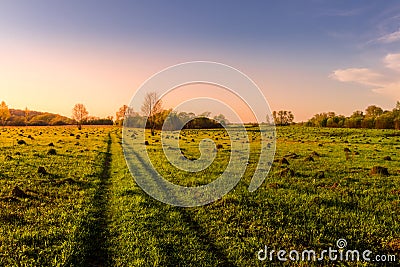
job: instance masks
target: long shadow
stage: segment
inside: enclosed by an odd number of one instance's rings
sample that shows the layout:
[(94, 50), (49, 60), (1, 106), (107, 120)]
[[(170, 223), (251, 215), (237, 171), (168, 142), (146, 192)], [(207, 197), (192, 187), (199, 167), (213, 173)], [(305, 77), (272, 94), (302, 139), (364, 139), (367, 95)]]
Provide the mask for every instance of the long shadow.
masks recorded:
[(203, 245), (208, 248), (208, 252), (213, 254), (220, 262), (217, 266), (226, 267), (233, 267), (237, 266), (227, 258), (225, 252), (217, 245), (212, 241), (212, 237), (208, 234), (205, 228), (201, 226), (198, 222), (193, 219), (194, 216), (190, 213), (193, 213), (187, 208), (180, 208), (179, 211), (181, 214), (184, 222), (189, 228), (192, 232), (196, 233), (196, 235)]
[[(234, 267), (236, 265), (228, 259), (224, 251), (217, 245), (213, 241), (212, 237), (208, 234), (205, 228), (200, 225), (197, 221), (193, 219), (193, 215), (189, 208), (178, 207), (174, 207), (173, 210), (178, 211), (181, 215), (183, 222), (197, 238), (202, 247), (207, 253), (211, 254), (210, 256), (218, 260), (220, 264), (216, 265), (221, 267), (228, 266)], [(176, 257), (174, 254), (179, 252), (167, 246), (163, 248), (167, 254), (170, 262), (166, 263), (167, 266), (185, 266), (189, 263), (185, 262), (182, 262), (182, 259)], [(132, 150), (128, 151), (136, 158), (138, 162), (145, 170), (149, 174), (148, 177), (149, 179), (157, 175), (155, 171), (150, 167), (146, 163), (144, 159), (140, 155), (140, 154)], [(160, 209), (162, 209), (161, 205), (169, 205), (167, 204), (162, 204), (156, 200), (152, 199), (151, 198), (153, 205), (158, 205)], [(135, 171), (139, 171), (132, 168), (133, 175), (135, 175)], [(163, 188), (163, 184), (158, 183), (159, 187)], [(165, 220), (168, 220), (168, 216), (165, 216)], [(157, 183), (156, 180), (152, 182)]]
[(111, 149), (112, 141), (111, 136), (109, 133), (107, 143), (107, 151), (104, 158), (102, 170), (99, 177), (100, 183), (96, 187), (95, 193), (89, 204), (91, 207), (85, 218), (83, 218), (80, 226), (77, 231), (78, 233), (77, 241), (78, 245), (75, 249), (74, 253), (65, 266), (94, 266), (98, 267), (103, 266), (109, 266), (110, 258), (108, 254), (107, 241), (107, 217), (106, 213), (107, 205), (107, 188), (111, 172), (111, 162), (112, 158)]

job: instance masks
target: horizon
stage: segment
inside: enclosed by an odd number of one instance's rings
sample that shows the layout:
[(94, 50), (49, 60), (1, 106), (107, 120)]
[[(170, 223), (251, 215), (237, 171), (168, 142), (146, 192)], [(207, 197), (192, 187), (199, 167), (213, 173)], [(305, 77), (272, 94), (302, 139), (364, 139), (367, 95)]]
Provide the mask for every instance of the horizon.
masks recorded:
[[(72, 115), (69, 116), (58, 113), (49, 112), (49, 111), (30, 109), (28, 108), (29, 112), (47, 113), (61, 116), (66, 117), (73, 120)], [(302, 121), (298, 121), (294, 118), (293, 123), (297, 124), (298, 123), (305, 123), (309, 121), (316, 115), (325, 113), (325, 114), (333, 112), (334, 111), (323, 111), (325, 112), (316, 113), (311, 117), (307, 119)], [(112, 116), (112, 121), (116, 122), (116, 118), (115, 114), (102, 117), (96, 116), (89, 113), (88, 118), (107, 119)], [(354, 110), (351, 114), (345, 115), (347, 114), (341, 114), (334, 112), (336, 116), (344, 116), (347, 118), (351, 116), (354, 112), (356, 112), (360, 111), (365, 114), (365, 112), (367, 107), (363, 108), (365, 109), (358, 110)], [(229, 117), (224, 114), (225, 113), (211, 113), (210, 111), (210, 115), (207, 117), (211, 119), (215, 116), (219, 115), (223, 114), (227, 119)], [(246, 124), (252, 124), (257, 123), (255, 119), (253, 120), (247, 120), (242, 123)], [(189, 111), (176, 109), (171, 111), (173, 112), (178, 112), (176, 113), (184, 112), (189, 113), (193, 111)], [(16, 108), (8, 106), (9, 109), (12, 110), (24, 111), (25, 109)], [(209, 112), (207, 111), (201, 111), (197, 113), (193, 113), (197, 116), (201, 116), (201, 114)], [(236, 121), (231, 121), (228, 119), (229, 124), (239, 124), (242, 122)], [(394, 106), (393, 108), (389, 109), (383, 109), (383, 112), (390, 112), (397, 107)], [(140, 116), (145, 116), (141, 113), (143, 112), (138, 112)], [(164, 108), (163, 110), (169, 110), (165, 108)], [(225, 109), (229, 111), (230, 113), (230, 109)], [(265, 121), (261, 122), (265, 124)], [(368, 106), (372, 106), (374, 105), (370, 105)]]
[[(363, 110), (370, 105), (376, 105), (390, 111), (400, 99), (400, 15), (400, 3), (393, 1), (378, 2), (362, 1), (328, 3), (317, 1), (285, 2), (276, 3), (266, 2), (246, 4), (236, 1), (189, 3), (183, 1), (146, 3), (91, 1), (83, 3), (76, 1), (56, 3), (49, 1), (35, 3), (28, 1), (8, 1), (1, 4), (0, 15), (0, 95), (10, 108), (40, 110), (70, 117), (74, 103), (83, 103), (92, 116), (100, 117), (115, 116), (115, 112), (124, 104), (128, 104), (135, 92), (144, 81), (156, 73), (170, 66), (187, 61), (204, 60), (215, 61), (230, 65), (248, 75), (261, 89), (273, 110), (289, 110), (294, 113), (296, 122), (306, 121), (316, 114), (330, 111), (347, 116), (356, 110)], [(171, 98), (164, 103), (166, 109), (178, 104)], [(222, 112), (210, 105), (208, 109), (215, 115)], [(192, 93), (180, 92), (180, 97), (190, 97)], [(205, 89), (204, 94), (213, 95), (213, 89)]]

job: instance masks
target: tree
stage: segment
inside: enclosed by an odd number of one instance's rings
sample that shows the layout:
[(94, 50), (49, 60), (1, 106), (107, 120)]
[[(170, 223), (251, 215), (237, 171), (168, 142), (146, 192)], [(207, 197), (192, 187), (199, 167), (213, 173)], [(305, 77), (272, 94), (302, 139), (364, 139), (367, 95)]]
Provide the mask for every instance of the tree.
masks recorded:
[(2, 101), (0, 105), (0, 119), (2, 123), (3, 127), (4, 127), (7, 121), (11, 116), (10, 112), (8, 107), (4, 101)]
[(364, 115), (362, 111), (356, 110), (358, 111), (354, 111), (352, 115), (347, 119), (345, 123), (345, 127), (352, 128), (360, 128), (362, 124), (363, 118), (364, 120)]
[[(168, 115), (168, 116), (163, 124), (163, 129), (169, 131), (176, 130), (180, 130), (183, 126), (182, 120), (180, 119), (179, 115), (183, 115), (185, 114), (175, 112), (171, 112), (173, 111), (171, 109)], [(186, 116), (187, 114), (185, 112)]]
[(141, 110), (147, 118), (148, 125), (151, 130), (151, 134), (154, 135), (155, 133), (155, 123), (157, 114), (161, 112), (163, 108), (162, 107), (162, 102), (160, 98), (159, 100), (158, 94), (155, 92), (150, 92), (146, 94), (144, 101), (142, 105)]
[(394, 127), (396, 130), (400, 130), (400, 101), (397, 101), (396, 106), (393, 110), (394, 120)]
[(163, 126), (170, 113), (172, 112), (172, 109), (168, 109), (170, 110), (163, 110), (156, 114), (158, 115), (154, 116), (154, 129), (162, 129)]
[(278, 119), (276, 110), (275, 112), (274, 110), (272, 114), (274, 123), (275, 124), (277, 125), (278, 123)]
[(271, 120), (269, 115), (267, 113), (266, 118), (266, 123), (267, 125), (271, 125)]
[(29, 116), (30, 110), (26, 107), (24, 111), (25, 126), (27, 126), (29, 121)]
[(383, 109), (377, 106), (373, 105), (369, 106), (368, 106), (365, 111), (366, 112), (365, 115), (367, 117), (371, 117), (375, 118), (383, 114)]
[(214, 116), (214, 120), (218, 122), (223, 126), (226, 126), (229, 122), (227, 118), (222, 114), (217, 115), (219, 116)]
[(88, 112), (83, 104), (76, 104), (73, 109), (72, 111), (72, 115), (73, 119), (76, 121), (79, 131), (80, 129), (81, 131), (83, 122), (87, 119), (89, 113)]
[(388, 112), (384, 112), (383, 114), (376, 118), (375, 127), (377, 129), (391, 129), (395, 128), (395, 119), (392, 112), (386, 111)]
[(284, 126), (288, 125), (292, 123), (294, 119), (294, 116), (291, 111), (286, 111), (282, 110), (277, 112), (275, 111), (273, 111), (273, 118), (276, 125)]
[(208, 118), (211, 116), (211, 112), (207, 111), (204, 112), (199, 115), (199, 117), (203, 117)]
[(126, 113), (129, 107), (127, 105), (123, 105), (122, 108), (121, 106), (118, 112), (116, 112), (116, 119), (115, 123), (120, 126), (123, 124), (123, 121)]
[(294, 120), (294, 114), (290, 111), (288, 111), (287, 118), (287, 124), (292, 124)]

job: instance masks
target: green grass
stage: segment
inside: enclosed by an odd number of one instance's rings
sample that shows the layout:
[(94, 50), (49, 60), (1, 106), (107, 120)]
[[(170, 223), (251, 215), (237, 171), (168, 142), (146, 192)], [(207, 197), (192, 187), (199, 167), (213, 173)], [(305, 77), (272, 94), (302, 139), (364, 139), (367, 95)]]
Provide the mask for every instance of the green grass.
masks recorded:
[[(376, 254), (395, 254), (400, 259), (400, 136), (398, 131), (384, 130), (337, 129), (294, 127), (277, 128), (278, 137), (276, 159), (286, 158), (290, 165), (284, 165), (276, 161), (262, 186), (251, 194), (247, 189), (258, 160), (259, 133), (249, 128), (251, 152), (245, 175), (234, 189), (221, 199), (206, 206), (191, 208), (173, 207), (154, 200), (137, 186), (128, 169), (122, 152), (120, 128), (107, 127), (87, 127), (80, 132), (73, 127), (33, 128), (0, 129), (1, 152), (0, 157), (0, 266), (71, 266), (267, 266), (273, 263), (257, 261), (257, 252), (266, 245), (272, 249), (298, 250), (309, 249), (321, 250), (336, 246), (336, 239), (346, 238), (349, 249), (371, 250)], [(178, 170), (167, 162), (160, 146), (159, 135), (146, 137), (149, 142), (147, 149), (157, 170), (172, 182), (182, 185), (195, 186), (208, 183), (218, 177), (227, 165), (230, 152), (229, 137), (221, 130), (185, 130), (179, 141), (186, 158), (197, 159), (200, 155), (198, 144), (202, 139), (209, 138), (222, 145), (211, 168), (192, 175)], [(371, 175), (370, 170), (374, 165), (388, 168), (389, 176)], [(8, 197), (16, 184), (28, 194), (28, 198)], [(39, 166), (44, 166), (49, 173), (45, 175), (36, 173)], [(291, 169), (294, 175), (283, 175), (281, 170)], [(17, 139), (26, 140), (26, 145), (17, 145)], [(56, 149), (56, 155), (47, 155), (50, 148)], [(293, 265), (292, 261), (283, 263), (274, 262), (279, 265)], [(311, 155), (314, 161), (305, 160)], [(47, 146), (52, 141), (55, 147)], [(384, 160), (389, 155), (392, 160)]]
[[(49, 127), (43, 128), (31, 127), (29, 128), (9, 128), (0, 130), (1, 155), (0, 178), (0, 266), (60, 266), (71, 260), (72, 256), (81, 250), (80, 236), (84, 235), (80, 227), (83, 222), (87, 220), (90, 213), (91, 200), (94, 196), (99, 185), (107, 148), (106, 138), (110, 128), (87, 128), (80, 132), (71, 127)], [(12, 196), (12, 190), (16, 186), (25, 191), (28, 196), (24, 198)], [(44, 167), (48, 174), (38, 174), (38, 166)], [(50, 149), (56, 149), (56, 156), (47, 154)], [(24, 140), (26, 144), (19, 145), (16, 140)], [(55, 146), (48, 146), (51, 142)]]

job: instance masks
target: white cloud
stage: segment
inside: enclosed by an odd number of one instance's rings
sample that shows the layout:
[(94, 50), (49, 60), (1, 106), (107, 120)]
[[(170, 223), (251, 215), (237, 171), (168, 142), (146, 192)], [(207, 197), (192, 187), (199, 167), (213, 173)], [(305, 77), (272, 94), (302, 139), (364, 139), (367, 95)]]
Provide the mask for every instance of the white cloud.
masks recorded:
[[(339, 69), (334, 71), (329, 77), (336, 80), (343, 82), (352, 82), (364, 85), (371, 87), (373, 92), (380, 94), (385, 95), (392, 97), (396, 100), (400, 100), (400, 78), (398, 75), (394, 76), (389, 73), (384, 75), (367, 68), (348, 68), (346, 69)], [(388, 54), (383, 60), (387, 68), (398, 71), (400, 71), (400, 54)]]
[(385, 43), (391, 43), (395, 42), (400, 41), (400, 27), (399, 30), (396, 31), (389, 34), (387, 34), (375, 40), (376, 42)]
[(384, 58), (384, 62), (386, 65), (386, 67), (400, 72), (400, 54), (389, 54)]
[(380, 85), (383, 78), (381, 74), (374, 72), (366, 68), (350, 68), (346, 69), (339, 69), (334, 71), (330, 76), (332, 78), (342, 82), (353, 82), (371, 86), (378, 86)]

